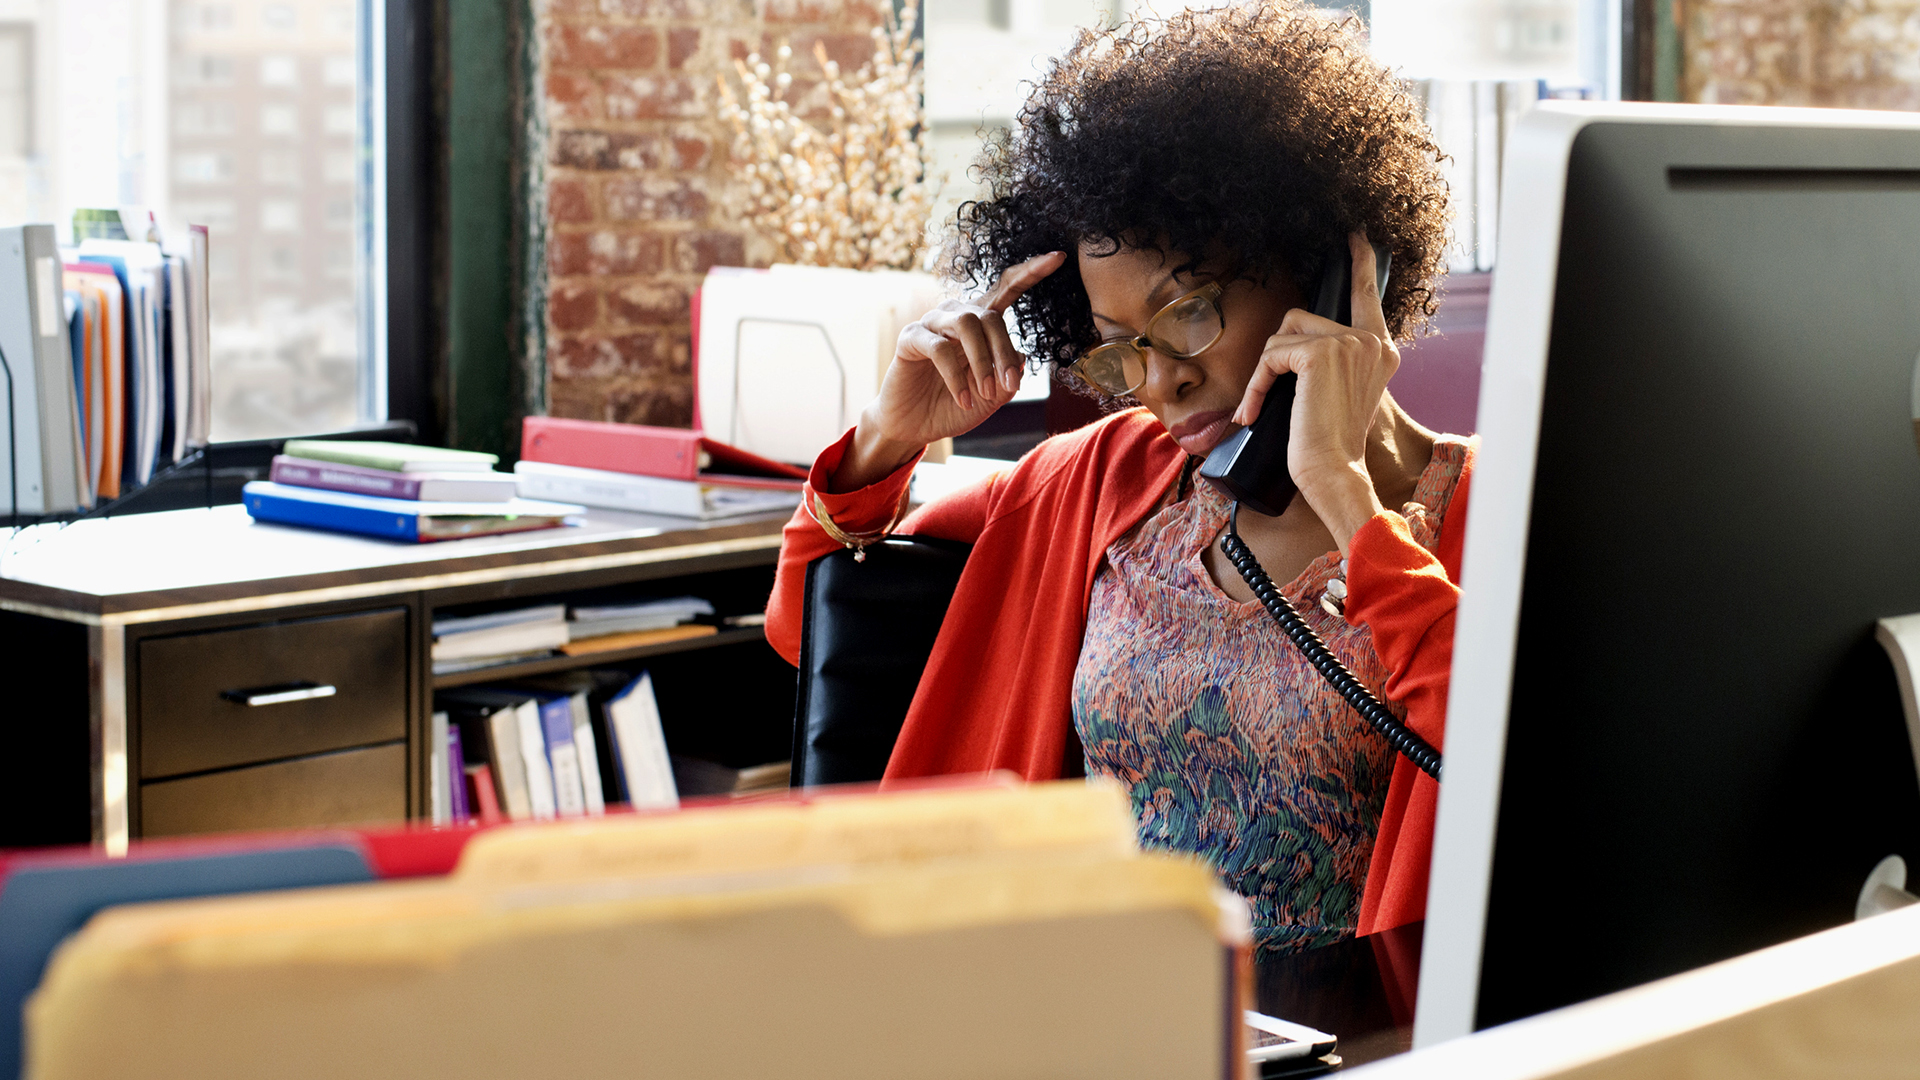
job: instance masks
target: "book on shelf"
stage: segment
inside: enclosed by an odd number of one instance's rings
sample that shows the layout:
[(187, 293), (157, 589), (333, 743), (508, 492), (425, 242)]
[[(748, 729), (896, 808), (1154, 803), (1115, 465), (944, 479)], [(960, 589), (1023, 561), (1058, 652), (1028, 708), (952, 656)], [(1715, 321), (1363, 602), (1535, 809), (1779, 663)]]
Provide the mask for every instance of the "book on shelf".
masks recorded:
[(486, 824), (492, 824), (507, 819), (500, 805), (490, 763), (478, 763), (466, 767), (467, 786), (470, 797), (471, 814), (474, 819)]
[[(513, 821), (533, 820), (534, 814), (528, 778), (529, 763), (523, 758), (520, 728), (520, 706), (531, 699), (525, 696), (484, 688), (460, 688), (436, 693), (436, 707), (447, 711), (451, 723), (460, 725), (463, 744), (480, 748), (492, 790), (491, 798), (504, 818)], [(482, 813), (489, 797), (475, 795)], [(545, 768), (544, 753), (536, 764)]]
[(738, 768), (706, 760), (674, 754), (669, 756), (677, 792), (684, 798), (703, 796), (739, 796), (760, 794), (787, 789), (791, 784), (791, 761), (782, 761)]
[(677, 807), (679, 800), (650, 673), (643, 671), (607, 702), (607, 728), (624, 801), (637, 809), (668, 808)]
[(546, 752), (553, 779), (556, 815), (560, 817), (579, 817), (588, 813), (580, 753), (575, 741), (571, 695), (553, 695), (537, 699)]
[(429, 775), (429, 821), (436, 825), (447, 824), (453, 820), (452, 807), (452, 761), (449, 732), (451, 728), (448, 712), (435, 710), (430, 717)]
[(431, 655), (438, 671), (442, 661), (479, 660), (543, 653), (566, 644), (568, 639), (565, 605), (544, 605), (469, 617), (435, 617), (432, 628), (433, 640)]
[(757, 513), (789, 511), (799, 504), (802, 482), (784, 479), (682, 480), (523, 460), (514, 465), (522, 496), (570, 501), (594, 507), (691, 518), (706, 521)]
[(531, 696), (524, 696), (516, 707), (515, 712), (519, 749), (526, 777), (530, 816), (536, 820), (551, 820), (557, 816), (554, 777), (538, 700)]
[(351, 492), (393, 499), (438, 502), (508, 502), (521, 493), (514, 475), (470, 470), (450, 472), (404, 472), (282, 455), (273, 458), (269, 479), (279, 484)]
[(564, 525), (567, 518), (586, 513), (584, 506), (520, 499), (500, 503), (430, 502), (392, 499), (254, 480), (243, 487), (242, 501), (252, 518), (270, 523), (296, 525), (411, 542), (430, 542), (551, 528)]
[(296, 439), (285, 442), (282, 452), (288, 456), (401, 473), (491, 472), (498, 461), (497, 455), (482, 452), (374, 441)]
[(468, 798), (467, 771), (464, 749), (464, 741), (458, 726), (449, 724), (447, 728), (446, 768), (449, 780), (449, 821), (454, 823), (468, 821), (474, 814)]
[(713, 636), (719, 634), (719, 627), (709, 624), (685, 624), (669, 627), (597, 635), (582, 639), (574, 639), (558, 648), (562, 654), (576, 657)]
[(1037, 1076), (1244, 1077), (1243, 1006), (1251, 993), (1248, 915), (1203, 862), (1138, 848), (1125, 794), (1113, 786), (1074, 781), (1021, 788), (867, 795), (596, 819), (559, 828), (489, 830), (474, 837), (450, 877), (126, 906), (96, 915), (54, 956), (25, 1015), (27, 1056), (37, 1080), (156, 1075), (232, 1080), (285, 1073), (290, 1059), (311, 1076), (404, 1075), (391, 1064), (432, 1060), (436, 1073), (500, 1076), (620, 1073), (646, 1061), (667, 1073), (707, 1070), (746, 1076), (800, 1071), (848, 1080), (884, 1080), (960, 1046), (965, 1061), (943, 1073), (992, 1080)]
[(711, 602), (699, 597), (686, 596), (618, 605), (574, 606), (568, 612), (568, 635), (570, 641), (578, 641), (609, 634), (674, 627), (702, 616), (712, 616), (715, 612)]
[(521, 460), (587, 469), (690, 481), (741, 483), (750, 480), (783, 480), (794, 485), (807, 479), (806, 469), (760, 456), (710, 438), (697, 430), (547, 417), (527, 417), (523, 423)]
[(607, 806), (624, 802), (625, 798), (618, 777), (620, 766), (608, 731), (605, 704), (611, 697), (626, 689), (633, 679), (631, 673), (615, 669), (578, 669), (513, 680), (505, 689), (545, 695), (565, 695), (570, 703), (574, 742), (577, 751), (588, 815), (603, 814)]

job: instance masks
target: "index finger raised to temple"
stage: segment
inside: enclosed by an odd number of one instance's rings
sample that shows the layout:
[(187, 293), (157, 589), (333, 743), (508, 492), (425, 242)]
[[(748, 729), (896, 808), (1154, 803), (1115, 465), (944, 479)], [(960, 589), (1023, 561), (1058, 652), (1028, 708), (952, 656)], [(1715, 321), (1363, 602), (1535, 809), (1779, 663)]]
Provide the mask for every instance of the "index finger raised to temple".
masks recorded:
[(1026, 291), (1058, 269), (1065, 262), (1065, 252), (1055, 251), (1030, 258), (1006, 269), (982, 298), (981, 305), (1002, 314)]
[(1378, 282), (1375, 250), (1364, 232), (1357, 231), (1348, 235), (1352, 261), (1351, 286), (1351, 324), (1354, 328), (1373, 334), (1384, 341), (1390, 339), (1383, 310), (1382, 298)]

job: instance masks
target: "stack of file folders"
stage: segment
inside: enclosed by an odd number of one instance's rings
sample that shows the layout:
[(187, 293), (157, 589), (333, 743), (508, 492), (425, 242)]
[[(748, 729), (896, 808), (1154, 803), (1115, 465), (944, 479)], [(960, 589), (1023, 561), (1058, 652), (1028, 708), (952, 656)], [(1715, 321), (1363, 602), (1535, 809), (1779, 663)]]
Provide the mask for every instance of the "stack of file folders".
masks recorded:
[(492, 471), (498, 457), (491, 454), (381, 442), (291, 439), (274, 461), (270, 480), (246, 484), (242, 501), (255, 519), (417, 542), (464, 538), (555, 527), (586, 510), (584, 506), (518, 498), (515, 477)]
[(587, 1076), (896, 1078), (1244, 1078), (1243, 1001), (1248, 993), (1248, 911), (1200, 860), (1137, 849), (1128, 798), (1113, 785), (1070, 783), (843, 795), (505, 827), (475, 834), (451, 876), (168, 901), (104, 909), (55, 951), (25, 1009), (25, 1075), (36, 1080), (128, 1080)]
[(0, 350), (12, 412), (0, 417), (10, 428), (0, 434), (0, 514), (44, 515), (69, 513), (127, 494), (208, 442), (212, 406), (208, 295), (208, 239), (205, 227), (192, 227), (184, 245), (167, 246), (142, 240), (88, 238), (71, 248), (59, 246), (51, 223), (0, 227)]
[(791, 509), (798, 505), (805, 469), (759, 457), (690, 430), (548, 417), (529, 417), (523, 422), (521, 460), (514, 466), (524, 496), (571, 501), (598, 507), (709, 520)]

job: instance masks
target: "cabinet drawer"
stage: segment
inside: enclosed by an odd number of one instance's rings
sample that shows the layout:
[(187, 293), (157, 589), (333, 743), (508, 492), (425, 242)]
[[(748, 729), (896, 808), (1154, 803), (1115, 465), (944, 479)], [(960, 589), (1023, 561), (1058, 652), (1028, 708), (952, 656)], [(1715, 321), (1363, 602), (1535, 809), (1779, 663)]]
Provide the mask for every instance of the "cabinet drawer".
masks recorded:
[[(141, 778), (157, 778), (292, 757), (406, 738), (408, 637), (406, 609), (396, 608), (360, 614), (301, 620), (145, 640), (139, 643), (139, 757)], [(267, 694), (262, 691), (306, 685), (309, 696)]]
[(140, 834), (153, 837), (215, 832), (302, 828), (403, 821), (407, 814), (406, 751), (404, 742), (320, 755), (142, 785), (140, 796)]

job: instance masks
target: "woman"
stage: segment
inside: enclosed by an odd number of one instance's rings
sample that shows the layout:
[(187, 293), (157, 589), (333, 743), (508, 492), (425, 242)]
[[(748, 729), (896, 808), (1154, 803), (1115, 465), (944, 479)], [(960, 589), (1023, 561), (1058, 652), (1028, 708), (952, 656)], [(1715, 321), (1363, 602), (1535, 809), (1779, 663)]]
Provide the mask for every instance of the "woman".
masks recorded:
[[(893, 527), (912, 466), (929, 442), (968, 431), (1013, 396), (1025, 365), (1004, 320), (1010, 310), (1039, 359), (1058, 363), (1130, 409), (1038, 447), (1009, 472), (919, 509), (898, 530), (969, 541), (975, 545), (889, 767), (888, 778), (1008, 768), (1034, 780), (1086, 772), (1113, 776), (1130, 789), (1144, 844), (1199, 853), (1252, 903), (1263, 948), (1300, 948), (1422, 917), (1436, 786), (1391, 750), (1289, 644), (1219, 549), (1229, 504), (1193, 473), (1209, 449), (1254, 418), (1279, 374), (1298, 374), (1286, 465), (1300, 492), (1278, 518), (1240, 512), (1238, 534), (1338, 655), (1433, 745), (1441, 742), (1471, 445), (1424, 430), (1384, 390), (1399, 360), (1394, 343), (1429, 314), (1446, 234), (1445, 192), (1434, 147), (1407, 94), (1370, 60), (1353, 28), (1288, 0), (1270, 0), (1084, 35), (1037, 86), (1012, 137), (988, 148), (980, 166), (990, 194), (960, 211), (953, 275), (988, 289), (973, 303), (948, 302), (904, 330), (879, 395), (852, 430), (814, 463), (804, 506), (788, 526), (767, 628), (772, 642), (795, 659), (804, 566), (841, 545), (861, 546)], [(1353, 326), (1343, 326), (1302, 310), (1326, 265), (1351, 254)], [(1378, 295), (1369, 236), (1391, 253), (1392, 282)]]

